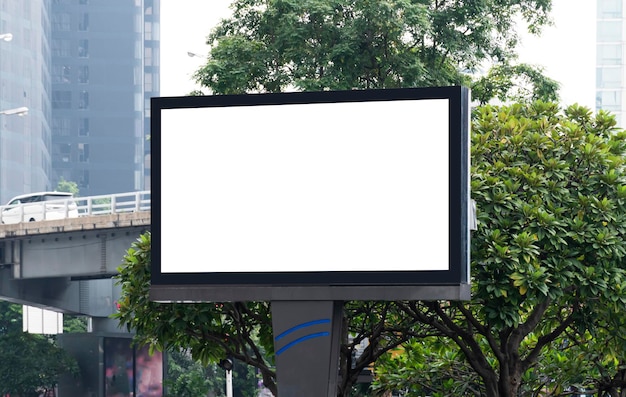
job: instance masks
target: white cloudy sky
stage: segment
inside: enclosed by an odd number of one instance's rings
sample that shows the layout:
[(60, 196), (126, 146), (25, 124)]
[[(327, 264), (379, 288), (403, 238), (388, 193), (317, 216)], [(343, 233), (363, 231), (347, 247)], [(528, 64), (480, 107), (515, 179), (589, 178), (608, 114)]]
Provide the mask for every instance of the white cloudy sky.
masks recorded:
[[(563, 104), (579, 103), (593, 109), (594, 105), (595, 61), (595, 0), (553, 0), (553, 12), (554, 26), (545, 29), (541, 37), (525, 37), (523, 46), (519, 52), (522, 61), (543, 66), (548, 76), (562, 83), (561, 94)], [(230, 0), (167, 0), (161, 2), (161, 96), (176, 96), (185, 95), (197, 87), (191, 80), (191, 75), (202, 63), (202, 59), (188, 56), (187, 51), (205, 56), (209, 50), (204, 41), (212, 27), (222, 18), (228, 16)]]

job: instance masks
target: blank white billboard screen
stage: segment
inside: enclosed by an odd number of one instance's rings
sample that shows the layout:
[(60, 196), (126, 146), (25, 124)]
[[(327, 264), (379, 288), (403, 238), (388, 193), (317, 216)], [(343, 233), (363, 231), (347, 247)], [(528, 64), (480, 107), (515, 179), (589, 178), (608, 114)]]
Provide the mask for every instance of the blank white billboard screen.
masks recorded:
[(161, 273), (391, 271), (449, 270), (449, 99), (421, 99), (413, 100), (187, 108), (161, 110)]

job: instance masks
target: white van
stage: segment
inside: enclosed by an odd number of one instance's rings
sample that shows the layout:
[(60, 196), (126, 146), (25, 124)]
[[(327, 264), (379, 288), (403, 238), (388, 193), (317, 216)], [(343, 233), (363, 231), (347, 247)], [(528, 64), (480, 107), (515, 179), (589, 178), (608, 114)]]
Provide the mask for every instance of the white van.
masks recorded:
[(0, 221), (5, 224), (14, 224), (22, 222), (29, 222), (45, 220), (53, 220), (78, 217), (78, 210), (72, 193), (60, 192), (41, 192), (17, 196), (10, 200), (8, 204), (1, 209), (0, 214)]

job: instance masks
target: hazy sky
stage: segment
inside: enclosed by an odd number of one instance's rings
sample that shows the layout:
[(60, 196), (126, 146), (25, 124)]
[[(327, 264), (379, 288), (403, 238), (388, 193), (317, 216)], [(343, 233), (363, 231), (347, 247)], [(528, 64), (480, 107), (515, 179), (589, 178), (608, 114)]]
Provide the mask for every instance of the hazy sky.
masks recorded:
[[(596, 0), (553, 0), (553, 12), (554, 26), (545, 29), (541, 37), (528, 36), (524, 38), (523, 46), (519, 50), (521, 61), (543, 66), (547, 75), (562, 84), (561, 93), (563, 104), (579, 103), (594, 109), (595, 69), (595, 26)], [(161, 2), (161, 96), (176, 96), (185, 95), (197, 87), (191, 80), (191, 75), (203, 62), (202, 58), (188, 56), (186, 52), (192, 52), (205, 57), (208, 52), (208, 47), (205, 43), (205, 39), (212, 27), (229, 14), (230, 0), (169, 0)]]

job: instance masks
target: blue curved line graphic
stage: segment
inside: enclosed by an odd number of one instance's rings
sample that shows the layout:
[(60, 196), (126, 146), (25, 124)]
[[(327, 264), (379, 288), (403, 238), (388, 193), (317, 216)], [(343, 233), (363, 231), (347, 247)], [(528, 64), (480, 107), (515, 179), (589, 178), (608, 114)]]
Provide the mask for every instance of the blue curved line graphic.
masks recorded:
[(294, 346), (295, 345), (307, 340), (319, 337), (328, 336), (329, 336), (329, 332), (318, 332), (320, 333), (315, 333), (303, 336), (287, 344), (276, 352), (277, 356), (281, 354), (288, 349)]
[(299, 324), (289, 329), (288, 329), (277, 336), (275, 338), (276, 342), (277, 341), (281, 339), (287, 335), (297, 330), (311, 326), (321, 324), (330, 323), (330, 319), (318, 319), (320, 320), (315, 320)]

